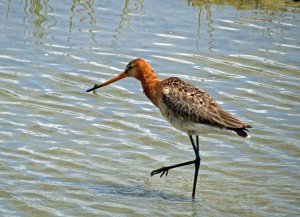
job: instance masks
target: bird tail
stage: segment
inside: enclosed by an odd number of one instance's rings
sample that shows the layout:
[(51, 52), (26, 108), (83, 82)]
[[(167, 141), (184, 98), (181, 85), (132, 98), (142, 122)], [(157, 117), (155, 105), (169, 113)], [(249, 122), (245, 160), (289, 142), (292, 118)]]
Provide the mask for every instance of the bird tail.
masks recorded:
[(247, 125), (243, 128), (230, 128), (230, 127), (226, 129), (228, 130), (236, 132), (237, 134), (238, 135), (245, 138), (246, 137), (248, 136), (247, 132), (245, 132), (249, 130), (245, 128), (253, 128), (249, 125)]

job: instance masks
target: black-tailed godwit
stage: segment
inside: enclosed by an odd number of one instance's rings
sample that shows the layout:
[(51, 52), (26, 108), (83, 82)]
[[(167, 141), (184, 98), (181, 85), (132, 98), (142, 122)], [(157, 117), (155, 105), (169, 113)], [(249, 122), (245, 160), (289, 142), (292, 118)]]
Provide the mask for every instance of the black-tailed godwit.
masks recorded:
[(151, 172), (151, 176), (158, 174), (167, 176), (170, 169), (187, 165), (194, 164), (195, 166), (194, 181), (192, 193), (192, 197), (194, 200), (195, 196), (198, 172), (200, 166), (199, 135), (202, 127), (206, 125), (217, 128), (232, 131), (242, 137), (247, 137), (246, 128), (251, 128), (251, 126), (235, 117), (228, 112), (222, 109), (220, 105), (207, 93), (191, 84), (187, 83), (176, 77), (171, 77), (164, 80), (160, 81), (151, 67), (145, 60), (138, 58), (128, 63), (128, 64), (124, 72), (104, 83), (95, 86), (87, 91), (88, 92), (102, 87), (127, 77), (133, 77), (137, 79), (141, 82), (145, 95), (149, 98), (156, 107), (158, 107), (164, 117), (176, 128), (187, 133), (191, 142), (196, 156), (195, 160), (190, 161), (170, 166), (160, 168)]

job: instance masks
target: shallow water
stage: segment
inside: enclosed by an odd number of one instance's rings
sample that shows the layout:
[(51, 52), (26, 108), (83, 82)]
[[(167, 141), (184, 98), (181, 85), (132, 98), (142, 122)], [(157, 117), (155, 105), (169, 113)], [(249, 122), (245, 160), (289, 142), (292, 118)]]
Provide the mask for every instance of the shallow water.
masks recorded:
[[(300, 213), (299, 124), (300, 99), (299, 84), (300, 78), (299, 3), (269, 4), (265, 1), (258, 5), (249, 4), (235, 5), (226, 1), (217, 4), (200, 1), (92, 1), (10, 1), (0, 0), (0, 187), (0, 216), (238, 216), (295, 216)], [(95, 94), (84, 92), (96, 83), (106, 81), (124, 69), (127, 63), (135, 57), (142, 57), (148, 60), (160, 78), (177, 76), (207, 91), (225, 108), (251, 124), (251, 140), (204, 131), (201, 137), (201, 152), (202, 160), (195, 201), (191, 200), (194, 167), (190, 166), (170, 171), (168, 177), (148, 177), (151, 171), (160, 167), (193, 160), (194, 154), (187, 136), (171, 127), (143, 94), (139, 82), (133, 79), (127, 79), (103, 88)]]

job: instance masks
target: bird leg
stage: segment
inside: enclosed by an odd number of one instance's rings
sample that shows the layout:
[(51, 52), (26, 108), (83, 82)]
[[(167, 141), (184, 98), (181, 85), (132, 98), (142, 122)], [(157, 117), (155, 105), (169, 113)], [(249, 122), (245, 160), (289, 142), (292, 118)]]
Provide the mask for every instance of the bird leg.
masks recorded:
[(196, 137), (196, 145), (195, 147), (194, 141), (192, 137), (193, 136), (189, 136), (195, 152), (196, 157), (195, 162), (195, 167), (194, 182), (193, 187), (192, 196), (193, 200), (195, 198), (195, 194), (197, 181), (199, 168), (200, 166), (200, 162), (201, 160), (199, 152), (200, 152), (199, 147), (199, 138), (197, 134)]
[(190, 161), (174, 165), (160, 168), (160, 169), (155, 170), (151, 172), (150, 176), (151, 176), (161, 173), (160, 178), (165, 174), (166, 176), (168, 175), (168, 171), (171, 169), (178, 167), (184, 166), (186, 165), (195, 164), (196, 162), (196, 160), (192, 160), (194, 161)]
[(164, 175), (168, 176), (168, 171), (171, 169), (175, 168), (192, 164), (195, 164), (195, 170), (194, 181), (192, 197), (194, 200), (195, 194), (197, 181), (198, 173), (200, 165), (201, 157), (200, 159), (199, 148), (199, 138), (197, 134), (196, 139), (196, 145), (193, 138), (190, 134), (189, 136), (196, 156), (196, 159), (191, 161), (186, 162), (170, 166), (160, 168), (151, 172), (150, 176), (156, 175), (161, 173), (160, 178)]

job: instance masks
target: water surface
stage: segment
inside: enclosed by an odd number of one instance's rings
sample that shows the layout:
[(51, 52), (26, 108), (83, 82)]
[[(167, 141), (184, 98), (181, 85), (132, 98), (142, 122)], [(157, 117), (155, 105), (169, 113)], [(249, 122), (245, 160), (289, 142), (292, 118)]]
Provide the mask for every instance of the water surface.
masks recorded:
[[(242, 5), (231, 1), (158, 1), (10, 1), (0, 0), (0, 206), (0, 213), (4, 216), (225, 216), (295, 216), (300, 213), (299, 126), (300, 98), (299, 85), (300, 79), (299, 4), (294, 2), (273, 4), (263, 1), (256, 5), (251, 1)], [(160, 167), (193, 160), (194, 154), (187, 135), (172, 128), (144, 95), (139, 82), (133, 79), (127, 79), (103, 88), (95, 94), (84, 92), (96, 83), (106, 81), (123, 70), (128, 62), (137, 56), (148, 60), (161, 79), (173, 76), (177, 76), (209, 92), (223, 107), (252, 125), (251, 140), (204, 131), (200, 138), (202, 161), (195, 202), (191, 200), (194, 167), (190, 166), (170, 171), (168, 177), (148, 177), (151, 171)]]

